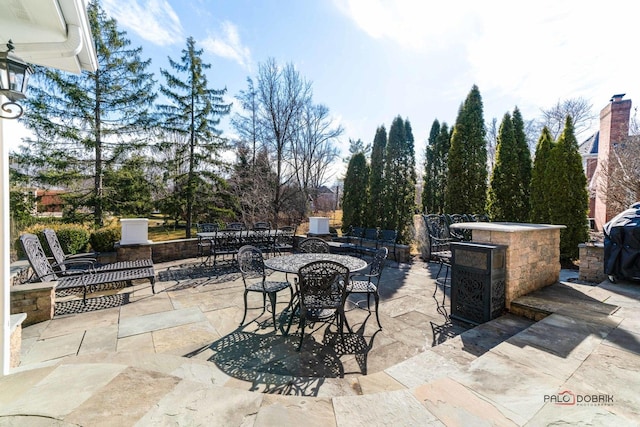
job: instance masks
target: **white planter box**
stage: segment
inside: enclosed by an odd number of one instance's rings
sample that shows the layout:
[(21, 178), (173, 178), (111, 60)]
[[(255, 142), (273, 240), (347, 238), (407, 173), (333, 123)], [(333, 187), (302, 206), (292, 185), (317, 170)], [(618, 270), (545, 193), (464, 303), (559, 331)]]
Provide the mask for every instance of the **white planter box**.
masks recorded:
[(153, 243), (148, 238), (148, 219), (144, 218), (135, 218), (131, 219), (121, 219), (121, 238), (120, 245), (125, 245), (146, 244)]
[(329, 218), (325, 217), (309, 217), (309, 234), (315, 234), (324, 235), (329, 234)]

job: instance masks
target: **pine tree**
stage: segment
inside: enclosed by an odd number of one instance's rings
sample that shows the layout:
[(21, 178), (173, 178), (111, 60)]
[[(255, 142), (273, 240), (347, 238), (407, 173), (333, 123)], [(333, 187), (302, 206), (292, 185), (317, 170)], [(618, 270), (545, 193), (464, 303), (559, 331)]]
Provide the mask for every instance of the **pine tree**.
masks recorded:
[(365, 222), (369, 207), (367, 203), (367, 184), (369, 180), (369, 170), (364, 153), (360, 152), (353, 155), (349, 163), (344, 181), (343, 198), (342, 204), (343, 210), (342, 228), (343, 233), (348, 231), (351, 226), (362, 226)]
[(567, 116), (564, 129), (556, 144), (550, 151), (548, 171), (549, 181), (549, 194), (550, 218), (552, 223), (567, 226), (561, 232), (560, 253), (561, 259), (568, 260), (578, 259), (579, 254), (578, 245), (586, 241), (588, 237), (587, 221), (588, 205), (588, 197), (586, 177), (583, 170), (577, 142), (575, 137), (572, 118)]
[(435, 206), (434, 213), (443, 213), (445, 205), (445, 197), (448, 175), (448, 155), (450, 147), (450, 139), (451, 135), (447, 123), (443, 122), (440, 128), (440, 131), (436, 141), (436, 160), (435, 164), (436, 170)]
[(423, 213), (437, 213), (436, 208), (436, 200), (435, 202), (437, 187), (436, 176), (437, 170), (436, 166), (437, 158), (437, 141), (440, 131), (440, 122), (436, 119), (432, 124), (425, 151), (424, 174), (423, 179), (422, 204)]
[(413, 139), (410, 124), (405, 123), (399, 116), (394, 119), (390, 128), (385, 159), (384, 184), (384, 221), (381, 226), (386, 229), (397, 229), (399, 242), (406, 242), (410, 240), (409, 231), (415, 206), (415, 157)]
[(368, 185), (370, 197), (367, 212), (366, 227), (378, 227), (383, 223), (384, 205), (384, 161), (387, 142), (387, 133), (384, 124), (377, 128), (373, 143), (371, 154), (369, 182)]
[(519, 166), (517, 172), (519, 176), (518, 181), (521, 187), (521, 195), (518, 202), (518, 210), (513, 220), (517, 222), (528, 222), (530, 215), (530, 188), (532, 169), (532, 164), (531, 155), (527, 141), (525, 130), (525, 125), (520, 111), (516, 105), (512, 116), (515, 145), (518, 157), (518, 162)]
[(520, 222), (518, 218), (522, 215), (522, 184), (520, 178), (518, 157), (512, 117), (506, 112), (501, 123), (498, 134), (496, 152), (496, 162), (491, 175), (487, 201), (487, 211), (490, 217), (494, 221)]
[(98, 69), (94, 72), (84, 72), (79, 75), (69, 74), (53, 69), (39, 67), (35, 77), (36, 85), (31, 87), (28, 102), (29, 114), (24, 116), (24, 122), (36, 138), (29, 141), (29, 147), (15, 157), (19, 163), (37, 167), (32, 182), (42, 185), (63, 187), (69, 191), (67, 199), (70, 204), (68, 212), (84, 215), (84, 206), (91, 210), (92, 219), (97, 226), (102, 223), (105, 207), (105, 194), (109, 192), (104, 186), (103, 179), (106, 168), (116, 168), (133, 153), (137, 153), (149, 142), (149, 130), (153, 123), (150, 117), (149, 110), (155, 99), (153, 77), (146, 71), (151, 60), (141, 60), (142, 48), (132, 48), (125, 32), (119, 31), (115, 20), (108, 18), (97, 2), (91, 2), (88, 7), (88, 15), (96, 47)]
[(188, 142), (177, 152), (187, 160), (188, 166), (183, 196), (186, 207), (186, 238), (190, 238), (193, 218), (193, 211), (197, 187), (207, 181), (211, 183), (219, 182), (220, 178), (212, 171), (212, 166), (219, 165), (220, 154), (226, 147), (226, 141), (219, 136), (222, 132), (215, 128), (219, 123), (219, 116), (229, 113), (231, 104), (223, 104), (223, 99), (226, 89), (217, 90), (208, 88), (208, 82), (204, 70), (211, 68), (210, 64), (203, 63), (201, 56), (204, 50), (195, 48), (195, 40), (189, 36), (186, 49), (182, 50), (181, 63), (168, 58), (170, 66), (176, 74), (171, 74), (168, 70), (160, 69), (166, 83), (161, 86), (161, 91), (171, 103), (158, 106), (164, 120), (163, 128), (168, 132), (188, 136)]
[(548, 177), (550, 152), (555, 144), (553, 138), (549, 129), (545, 126), (537, 143), (535, 155), (535, 159), (532, 171), (530, 194), (531, 222), (545, 224), (551, 223), (550, 214), (550, 195)]
[(485, 209), (487, 194), (487, 154), (485, 142), (485, 131), (482, 99), (478, 88), (475, 84), (459, 110), (451, 138), (451, 143), (448, 156), (448, 165), (447, 186), (445, 196), (445, 211), (449, 213), (480, 213)]

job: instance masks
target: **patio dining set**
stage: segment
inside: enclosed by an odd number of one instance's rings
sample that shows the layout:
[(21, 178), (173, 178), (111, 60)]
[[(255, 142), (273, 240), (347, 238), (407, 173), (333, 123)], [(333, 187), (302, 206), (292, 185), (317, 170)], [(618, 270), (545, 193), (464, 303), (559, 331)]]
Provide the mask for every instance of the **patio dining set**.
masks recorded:
[[(278, 323), (276, 315), (276, 301), (278, 292), (289, 290), (289, 301), (284, 311), (289, 311), (287, 326), (283, 326), (284, 334), (288, 334), (295, 315), (299, 318), (300, 341), (297, 350), (301, 348), (307, 323), (320, 321), (325, 322), (336, 320), (339, 333), (343, 337), (345, 325), (349, 333), (353, 333), (346, 318), (345, 309), (348, 297), (353, 294), (366, 295), (367, 310), (371, 311), (370, 298), (374, 298), (376, 318), (379, 328), (382, 328), (378, 315), (380, 279), (388, 253), (388, 248), (379, 248), (370, 264), (358, 257), (331, 253), (319, 243), (320, 239), (309, 237), (299, 244), (303, 252), (273, 257), (266, 259), (260, 249), (251, 245), (246, 245), (240, 248), (237, 255), (237, 260), (244, 284), (244, 314), (240, 325), (245, 323), (248, 308), (247, 297), (250, 292), (259, 293), (263, 296), (262, 313), (266, 310), (266, 299), (269, 298), (274, 330), (278, 331)], [(267, 274), (267, 269), (287, 273), (285, 280), (271, 280)], [(293, 285), (288, 279), (288, 274), (295, 274)], [(370, 271), (363, 272), (368, 266)]]
[(257, 247), (266, 255), (278, 253), (279, 254), (293, 251), (295, 226), (285, 226), (278, 228), (272, 228), (269, 222), (264, 221), (254, 223), (251, 228), (242, 223), (230, 223), (223, 227), (212, 223), (197, 223), (198, 255), (201, 260), (201, 265), (211, 265), (215, 268), (218, 260), (227, 259), (233, 261), (239, 252), (240, 248), (246, 245), (251, 245)]

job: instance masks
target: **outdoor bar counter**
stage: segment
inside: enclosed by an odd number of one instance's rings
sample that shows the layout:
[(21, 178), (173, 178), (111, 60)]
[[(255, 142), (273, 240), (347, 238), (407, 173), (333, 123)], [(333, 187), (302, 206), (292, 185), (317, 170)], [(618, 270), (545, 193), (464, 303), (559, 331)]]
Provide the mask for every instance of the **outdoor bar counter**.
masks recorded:
[(506, 288), (505, 292), (506, 308), (509, 309), (511, 301), (521, 296), (557, 282), (560, 274), (560, 230), (566, 226), (560, 225), (496, 222), (467, 222), (451, 224), (450, 228), (472, 230), (472, 242), (487, 243), (506, 245)]

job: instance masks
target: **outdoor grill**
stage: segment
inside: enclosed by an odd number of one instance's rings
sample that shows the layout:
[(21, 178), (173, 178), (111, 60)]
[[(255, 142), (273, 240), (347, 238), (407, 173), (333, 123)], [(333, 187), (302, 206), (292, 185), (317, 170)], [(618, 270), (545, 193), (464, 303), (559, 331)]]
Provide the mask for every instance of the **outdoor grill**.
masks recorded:
[(604, 269), (609, 278), (612, 282), (619, 278), (623, 278), (636, 280), (640, 280), (640, 202), (637, 202), (605, 224), (604, 229)]
[(474, 242), (457, 242), (451, 243), (452, 259), (451, 304), (451, 317), (474, 324), (480, 324), (496, 318), (502, 315), (505, 308), (506, 246)]

